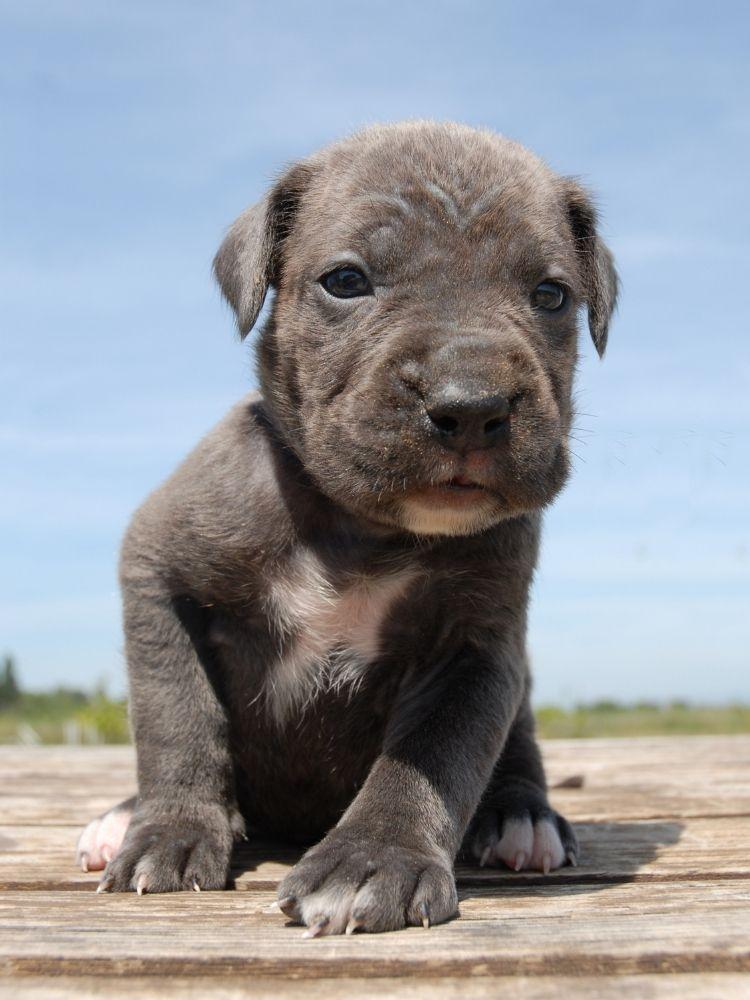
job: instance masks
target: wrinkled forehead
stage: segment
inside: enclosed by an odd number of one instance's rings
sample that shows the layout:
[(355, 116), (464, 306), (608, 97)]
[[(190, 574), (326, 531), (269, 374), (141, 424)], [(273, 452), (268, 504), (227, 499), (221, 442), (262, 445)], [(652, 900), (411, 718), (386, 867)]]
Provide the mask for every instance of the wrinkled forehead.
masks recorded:
[(416, 148), (385, 148), (359, 149), (345, 156), (332, 155), (324, 165), (299, 209), (298, 226), (302, 244), (316, 256), (351, 250), (382, 266), (397, 262), (401, 256), (488, 252), (521, 264), (530, 259), (575, 267), (571, 235), (555, 176), (536, 158), (489, 149), (467, 153), (455, 147), (436, 156), (436, 151)]

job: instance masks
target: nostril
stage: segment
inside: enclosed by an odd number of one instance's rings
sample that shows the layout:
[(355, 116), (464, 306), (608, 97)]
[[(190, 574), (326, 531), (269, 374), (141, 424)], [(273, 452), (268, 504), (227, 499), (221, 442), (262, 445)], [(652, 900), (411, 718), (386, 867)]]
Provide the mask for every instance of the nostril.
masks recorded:
[(485, 435), (490, 435), (502, 427), (505, 423), (507, 419), (507, 416), (498, 416), (489, 420), (485, 423), (483, 428)]
[(485, 411), (486, 420), (483, 425), (483, 433), (487, 436), (491, 436), (504, 427), (510, 414), (511, 404), (507, 397), (497, 396), (492, 401), (492, 406), (489, 410), (489, 412)]
[(456, 433), (459, 427), (459, 421), (454, 417), (447, 415), (428, 413), (430, 419), (434, 426), (443, 433), (448, 435)]

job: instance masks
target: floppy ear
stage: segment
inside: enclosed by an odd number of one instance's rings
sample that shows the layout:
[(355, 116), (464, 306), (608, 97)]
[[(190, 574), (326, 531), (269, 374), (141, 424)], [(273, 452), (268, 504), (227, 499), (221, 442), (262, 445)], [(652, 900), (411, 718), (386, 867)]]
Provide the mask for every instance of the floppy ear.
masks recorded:
[(604, 354), (607, 341), (609, 323), (616, 304), (619, 284), (612, 254), (597, 233), (597, 213), (588, 195), (580, 185), (571, 179), (564, 179), (564, 197), (584, 283), (590, 333), (600, 357)]
[(299, 201), (311, 178), (312, 170), (307, 164), (301, 163), (295, 165), (285, 172), (263, 199), (243, 212), (230, 228), (213, 261), (214, 274), (224, 296), (235, 312), (238, 329), (243, 338), (251, 330), (260, 312), (269, 287), (278, 282), (282, 265), (282, 245), (290, 232)]

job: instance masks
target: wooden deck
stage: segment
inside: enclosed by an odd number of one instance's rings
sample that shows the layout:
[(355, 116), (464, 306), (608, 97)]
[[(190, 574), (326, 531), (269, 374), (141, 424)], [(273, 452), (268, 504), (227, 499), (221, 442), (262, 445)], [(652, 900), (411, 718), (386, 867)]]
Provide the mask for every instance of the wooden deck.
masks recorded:
[(134, 791), (131, 748), (0, 748), (0, 995), (11, 997), (191, 997), (358, 998), (589, 997), (750, 997), (750, 736), (548, 742), (545, 749), (551, 782), (582, 774), (584, 787), (556, 789), (552, 800), (577, 825), (582, 847), (582, 865), (543, 877), (460, 867), (461, 918), (445, 926), (380, 935), (308, 940), (280, 914), (265, 913), (275, 896), (275, 885), (295, 858), (292, 852), (262, 845), (243, 846), (236, 857), (236, 891), (155, 896), (95, 895), (96, 875), (77, 872), (72, 859), (77, 830), (87, 819)]

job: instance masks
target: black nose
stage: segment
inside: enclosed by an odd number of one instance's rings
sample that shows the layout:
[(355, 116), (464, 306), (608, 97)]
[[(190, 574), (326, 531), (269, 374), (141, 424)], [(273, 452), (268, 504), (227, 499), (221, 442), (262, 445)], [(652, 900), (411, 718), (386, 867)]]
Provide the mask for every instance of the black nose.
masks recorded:
[(507, 428), (507, 422), (510, 411), (510, 403), (507, 397), (501, 394), (481, 394), (474, 391), (467, 393), (455, 385), (450, 384), (429, 395), (425, 401), (427, 414), (433, 428), (446, 446), (459, 450), (489, 447), (496, 443)]

